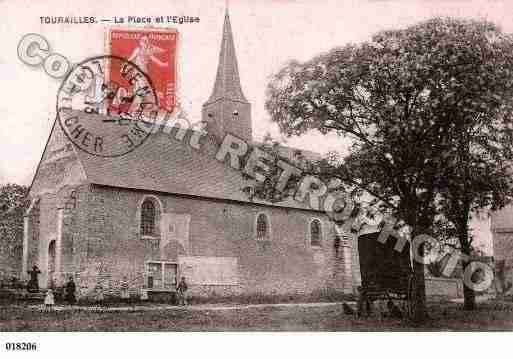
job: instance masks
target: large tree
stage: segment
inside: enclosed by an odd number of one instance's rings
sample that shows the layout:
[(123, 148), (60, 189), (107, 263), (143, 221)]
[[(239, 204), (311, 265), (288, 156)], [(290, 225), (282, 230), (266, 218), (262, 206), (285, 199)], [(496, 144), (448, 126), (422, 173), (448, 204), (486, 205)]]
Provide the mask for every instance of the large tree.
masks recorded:
[[(497, 108), (501, 113), (490, 112), (476, 115), (475, 119), (464, 122), (463, 128), (458, 129), (454, 141), (454, 151), (450, 152), (446, 159), (446, 170), (439, 183), (439, 192), (441, 196), (440, 209), (443, 216), (440, 222), (445, 222), (443, 227), (446, 231), (444, 238), (457, 238), (457, 248), (464, 254), (462, 258), (463, 270), (467, 269), (474, 249), (473, 240), (469, 226), (470, 220), (481, 212), (491, 210), (497, 210), (510, 203), (513, 197), (513, 179), (511, 168), (513, 161), (513, 141), (509, 123), (511, 116), (510, 100)], [(476, 306), (473, 286), (480, 283), (464, 283), (464, 309), (473, 310)], [(494, 109), (493, 103), (488, 109)]]
[[(482, 141), (495, 136), (498, 128), (505, 133), (511, 130), (509, 111), (513, 90), (513, 61), (511, 57), (512, 41), (493, 24), (485, 22), (436, 18), (401, 30), (383, 31), (373, 36), (371, 41), (343, 46), (324, 53), (304, 63), (290, 62), (273, 77), (268, 87), (266, 108), (283, 133), (289, 136), (301, 135), (314, 128), (324, 134), (331, 132), (352, 138), (353, 144), (344, 164), (340, 166), (340, 176), (357, 183), (389, 206), (389, 210), (408, 225), (412, 237), (433, 233), (433, 226), (441, 207), (442, 192), (447, 193), (448, 175), (457, 173), (458, 163), (447, 161), (461, 151), (458, 142), (469, 127), (477, 131), (476, 139), (483, 135)], [(425, 317), (424, 265), (414, 261), (417, 309), (416, 319), (421, 322)], [(493, 194), (500, 197), (501, 191)]]
[(27, 206), (27, 201), (26, 196), (28, 187), (15, 184), (5, 184), (0, 187), (0, 243), (2, 255), (7, 256), (3, 258), (6, 262), (12, 263), (7, 259), (14, 257), (20, 257), (13, 259), (21, 262), (22, 241), (23, 233), (23, 216)]

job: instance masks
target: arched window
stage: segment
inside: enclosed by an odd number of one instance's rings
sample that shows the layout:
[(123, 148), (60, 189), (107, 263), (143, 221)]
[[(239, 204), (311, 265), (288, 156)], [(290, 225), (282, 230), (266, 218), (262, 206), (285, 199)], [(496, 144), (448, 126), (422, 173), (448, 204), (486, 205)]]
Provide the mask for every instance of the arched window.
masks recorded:
[(267, 215), (261, 213), (257, 215), (256, 228), (256, 235), (257, 239), (262, 240), (269, 239), (269, 224), (268, 220)]
[(141, 235), (146, 236), (152, 236), (156, 235), (156, 218), (157, 214), (156, 210), (155, 205), (151, 199), (145, 199), (141, 206), (141, 220), (140, 224), (141, 230)]
[(321, 244), (322, 233), (321, 224), (320, 220), (316, 219), (314, 219), (310, 224), (310, 237), (311, 245), (314, 246), (320, 246)]

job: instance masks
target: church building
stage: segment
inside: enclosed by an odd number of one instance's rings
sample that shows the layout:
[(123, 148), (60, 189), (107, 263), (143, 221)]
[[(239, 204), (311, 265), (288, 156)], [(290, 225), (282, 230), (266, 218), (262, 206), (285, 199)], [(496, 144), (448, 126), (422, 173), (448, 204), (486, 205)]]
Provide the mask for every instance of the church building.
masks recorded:
[[(182, 136), (177, 136), (178, 127), (168, 133), (161, 131), (152, 134), (135, 150), (118, 157), (99, 157), (83, 151), (68, 140), (58, 124), (54, 124), (30, 189), (31, 204), (24, 218), (23, 261), (22, 275), (27, 277), (27, 272), (35, 263), (43, 273), (39, 276), (40, 287), (61, 286), (71, 276), (75, 279), (79, 298), (94, 296), (100, 291), (106, 296), (121, 296), (123, 292), (135, 297), (174, 292), (178, 279), (185, 276), (192, 296), (279, 295), (315, 294), (326, 290), (353, 293), (354, 252), (350, 244), (337, 238), (333, 224), (324, 212), (315, 210), (292, 199), (274, 203), (251, 200), (243, 190), (248, 181), (241, 173), (215, 158), (217, 148), (214, 142), (206, 141), (199, 150), (188, 145), (194, 131), (190, 129)], [(218, 68), (212, 94), (203, 105), (202, 117), (209, 131), (218, 136), (229, 133), (252, 143), (251, 103), (243, 94), (229, 15), (225, 14)], [(297, 150), (283, 147), (283, 156), (291, 160)]]

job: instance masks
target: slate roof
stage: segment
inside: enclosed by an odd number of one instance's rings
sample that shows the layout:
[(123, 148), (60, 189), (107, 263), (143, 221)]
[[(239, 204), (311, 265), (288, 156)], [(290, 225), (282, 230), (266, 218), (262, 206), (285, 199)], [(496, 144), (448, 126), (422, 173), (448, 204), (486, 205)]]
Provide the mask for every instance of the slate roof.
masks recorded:
[[(140, 190), (154, 191), (210, 198), (250, 202), (247, 195), (241, 190), (251, 182), (244, 178), (241, 172), (230, 167), (228, 163), (222, 163), (214, 157), (220, 145), (215, 144), (207, 138), (203, 138), (200, 152), (189, 145), (189, 139), (192, 132), (190, 130), (182, 141), (175, 139), (175, 130), (169, 134), (160, 131), (149, 136), (141, 145), (131, 152), (118, 157), (101, 157), (89, 154), (74, 145), (76, 154), (84, 170), (86, 177), (86, 182), (94, 184)], [(277, 203), (269, 203), (255, 200), (252, 202), (290, 208), (309, 209), (308, 207), (290, 198), (286, 201)], [(282, 147), (283, 156), (290, 159), (297, 150), (289, 147)], [(306, 156), (313, 157), (314, 153), (306, 152)]]
[(204, 105), (217, 101), (224, 98), (246, 103), (248, 102), (243, 93), (241, 86), (237, 60), (236, 57), (234, 41), (228, 12), (226, 12), (224, 20), (223, 31), (218, 65), (216, 77), (212, 94)]

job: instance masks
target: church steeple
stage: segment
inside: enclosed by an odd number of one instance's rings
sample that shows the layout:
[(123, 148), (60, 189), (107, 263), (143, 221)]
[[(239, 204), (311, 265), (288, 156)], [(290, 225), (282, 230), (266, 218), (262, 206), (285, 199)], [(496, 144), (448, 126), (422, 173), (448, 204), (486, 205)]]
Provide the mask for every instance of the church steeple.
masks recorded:
[(242, 91), (234, 42), (228, 9), (226, 9), (224, 20), (223, 30), (216, 77), (212, 93), (208, 100), (203, 104), (203, 120), (209, 124), (207, 130), (221, 136), (227, 133), (231, 133), (250, 141), (252, 136), (250, 112), (250, 105)]
[(241, 87), (237, 61), (233, 37), (228, 9), (226, 9), (224, 20), (222, 39), (216, 78), (213, 91), (207, 102), (207, 104), (220, 99), (224, 99), (247, 102)]

